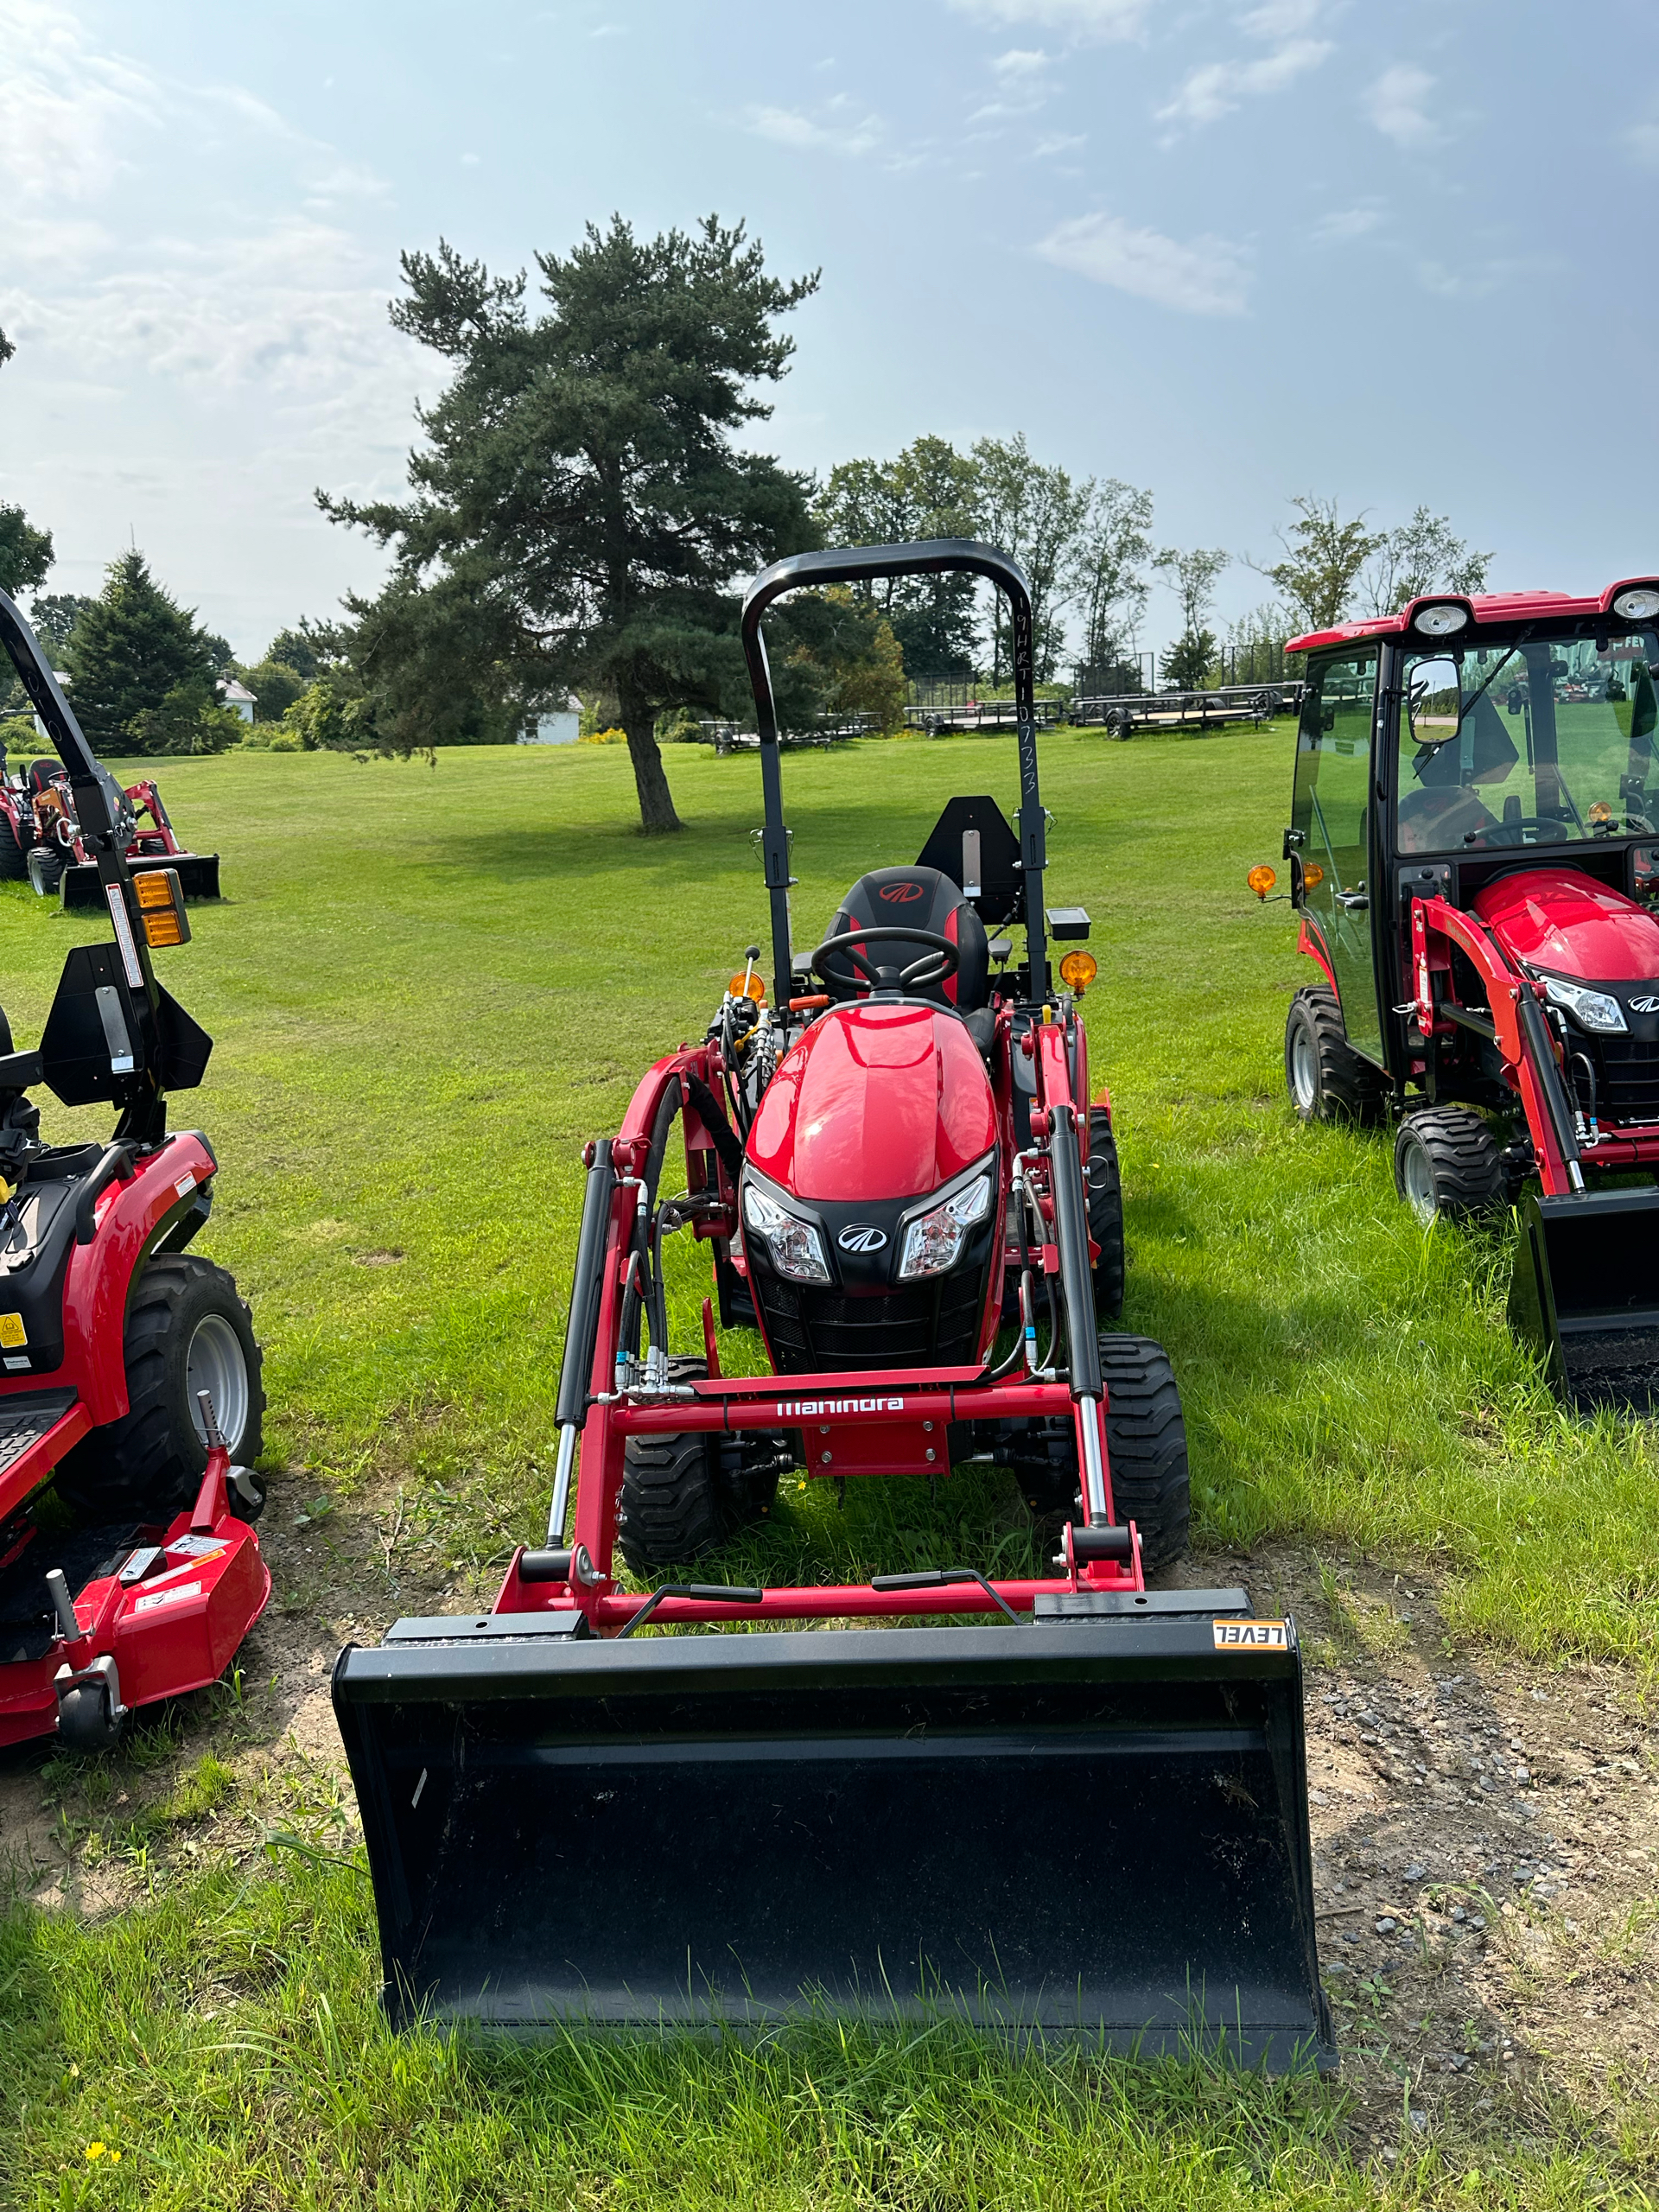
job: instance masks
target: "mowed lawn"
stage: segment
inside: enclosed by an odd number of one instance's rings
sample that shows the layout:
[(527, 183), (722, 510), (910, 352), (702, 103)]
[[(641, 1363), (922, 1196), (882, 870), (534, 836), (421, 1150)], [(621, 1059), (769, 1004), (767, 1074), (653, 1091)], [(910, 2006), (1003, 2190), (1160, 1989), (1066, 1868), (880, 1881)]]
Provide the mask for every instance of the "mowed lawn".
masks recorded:
[[(193, 910), (194, 942), (157, 960), (165, 982), (217, 1040), (207, 1083), (173, 1118), (208, 1130), (222, 1165), (213, 1219), (200, 1246), (235, 1271), (266, 1344), (274, 1514), (393, 1482), (474, 1500), (474, 1562), (540, 1533), (584, 1141), (614, 1129), (642, 1067), (705, 1026), (747, 944), (766, 941), (757, 762), (683, 747), (667, 755), (684, 835), (642, 840), (622, 747), (444, 752), (437, 766), (257, 753), (167, 765), (162, 787), (181, 835), (223, 855), (225, 903)], [(160, 1873), (152, 1905), (88, 1929), (20, 1910), (0, 1936), (0, 2181), (21, 2204), (1165, 2205), (1363, 2202), (1383, 2185), (1344, 2161), (1327, 2090), (1101, 2069), (1082, 2058), (809, 2031), (756, 2044), (568, 2044), (532, 2054), (385, 2035), (373, 2004), (372, 1913), (360, 1870), (289, 1852), (258, 1872)], [(1387, 1136), (1300, 1128), (1286, 1106), (1280, 1052), (1288, 994), (1311, 980), (1287, 906), (1258, 906), (1244, 871), (1278, 855), (1291, 764), (1287, 726), (1203, 740), (1045, 739), (1052, 902), (1087, 906), (1101, 975), (1086, 1003), (1095, 1081), (1111, 1089), (1123, 1162), (1130, 1262), (1123, 1326), (1167, 1343), (1187, 1406), (1198, 1548), (1245, 1549), (1270, 1536), (1372, 1556), (1433, 1576), (1451, 1627), (1541, 1658), (1620, 1661), (1645, 1674), (1659, 1655), (1659, 1467), (1646, 1425), (1563, 1419), (1503, 1327), (1509, 1232), (1421, 1235), (1394, 1196)], [(1015, 798), (1008, 739), (861, 743), (785, 761), (798, 946), (812, 944), (861, 869), (912, 858), (953, 791)], [(940, 1486), (874, 1484), (847, 1502), (787, 1484), (777, 1520), (727, 1562), (781, 1580), (928, 1562), (944, 1554), (1008, 1565), (1032, 1545), (1009, 1479), (976, 1472)], [(21, 1047), (35, 1040), (67, 947), (97, 928), (0, 886), (0, 995)], [(1474, 2175), (1402, 2161), (1387, 2189), (1411, 2202), (1569, 2203), (1605, 2185), (1573, 2158), (1534, 2149)], [(677, 1256), (676, 1344), (695, 1346), (702, 1276), (690, 1251)], [(46, 1103), (52, 1133), (104, 1126)]]

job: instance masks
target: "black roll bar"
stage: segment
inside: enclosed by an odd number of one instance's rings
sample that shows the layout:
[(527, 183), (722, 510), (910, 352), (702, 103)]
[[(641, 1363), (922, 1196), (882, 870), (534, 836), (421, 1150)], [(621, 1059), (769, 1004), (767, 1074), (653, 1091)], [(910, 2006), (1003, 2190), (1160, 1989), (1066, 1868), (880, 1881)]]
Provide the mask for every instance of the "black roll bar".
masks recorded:
[(118, 963), (130, 1005), (130, 1030), (142, 1040), (143, 1058), (118, 1129), (118, 1138), (151, 1143), (164, 1132), (165, 1047), (160, 988), (156, 981), (122, 841), (111, 814), (103, 772), (42, 649), (16, 601), (0, 590), (0, 643), (66, 771), (74, 799), (77, 824), (93, 857), (118, 943)]
[(757, 713), (765, 811), (762, 850), (772, 925), (775, 1005), (782, 1020), (791, 995), (792, 971), (788, 898), (791, 883), (788, 833), (783, 818), (778, 727), (769, 665), (760, 628), (761, 618), (773, 601), (794, 589), (910, 575), (965, 572), (984, 576), (1002, 591), (1010, 604), (1020, 793), (1019, 830), (1025, 892), (1028, 989), (1036, 999), (1046, 988), (1046, 957), (1042, 878), (1046, 864), (1046, 817), (1039, 792), (1030, 583), (1019, 564), (991, 545), (968, 539), (941, 539), (899, 544), (800, 553), (773, 563), (755, 577), (743, 604), (741, 634)]

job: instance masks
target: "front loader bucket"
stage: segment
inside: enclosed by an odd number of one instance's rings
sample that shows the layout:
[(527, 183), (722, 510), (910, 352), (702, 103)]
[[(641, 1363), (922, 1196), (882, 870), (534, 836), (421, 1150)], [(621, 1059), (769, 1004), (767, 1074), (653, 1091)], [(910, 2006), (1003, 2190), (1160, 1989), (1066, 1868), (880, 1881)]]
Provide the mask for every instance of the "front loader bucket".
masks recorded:
[(1587, 1408), (1601, 1404), (1643, 1410), (1659, 1402), (1659, 1274), (1653, 1244), (1659, 1230), (1659, 1189), (1604, 1189), (1562, 1196), (1528, 1196), (1519, 1209), (1520, 1230), (1510, 1300), (1510, 1325), (1543, 1357), (1552, 1386), (1569, 1404)]
[[(129, 861), (130, 873), (136, 877), (151, 868), (169, 868), (178, 872), (181, 891), (187, 900), (216, 899), (220, 896), (219, 855), (178, 854), (134, 858)], [(65, 869), (60, 880), (60, 904), (65, 912), (102, 911), (105, 904), (95, 863), (76, 863)]]
[(402, 1621), (379, 1649), (344, 1650), (333, 1677), (334, 1701), (360, 1804), (379, 1916), (388, 2008), (397, 2025), (423, 2016), (529, 2028), (539, 2024), (760, 2023), (821, 2012), (901, 2020), (954, 2016), (996, 2031), (1078, 2031), (1119, 2051), (1207, 2050), (1275, 2068), (1335, 2063), (1315, 1950), (1299, 1650), (1293, 1625), (1240, 1623), (1240, 1592), (1082, 1599), (1109, 1611), (1014, 1626), (684, 1634), (626, 1642), (582, 1637), (568, 1613)]

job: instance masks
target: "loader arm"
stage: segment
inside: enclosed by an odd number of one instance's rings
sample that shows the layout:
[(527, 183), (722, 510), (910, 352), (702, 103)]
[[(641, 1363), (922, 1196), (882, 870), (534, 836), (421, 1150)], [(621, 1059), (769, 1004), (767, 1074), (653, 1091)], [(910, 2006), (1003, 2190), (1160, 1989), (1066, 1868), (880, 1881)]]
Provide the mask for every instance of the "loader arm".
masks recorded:
[[(1491, 1034), (1503, 1058), (1506, 1075), (1522, 1099), (1542, 1187), (1546, 1196), (1567, 1195), (1584, 1190), (1583, 1169), (1573, 1108), (1568, 1101), (1535, 984), (1517, 967), (1492, 932), (1476, 918), (1437, 896), (1412, 902), (1412, 938), (1418, 1024), (1426, 1039), (1448, 1034), (1458, 1026)], [(1455, 944), (1465, 954), (1487, 987), (1490, 1022), (1450, 997), (1451, 962), (1446, 944)]]

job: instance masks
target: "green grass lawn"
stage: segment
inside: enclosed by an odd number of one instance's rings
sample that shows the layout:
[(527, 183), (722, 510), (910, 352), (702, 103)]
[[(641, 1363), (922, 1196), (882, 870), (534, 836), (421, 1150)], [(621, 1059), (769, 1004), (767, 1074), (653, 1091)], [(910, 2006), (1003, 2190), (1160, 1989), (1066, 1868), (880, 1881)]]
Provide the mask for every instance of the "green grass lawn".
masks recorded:
[[(757, 762), (683, 747), (668, 757), (684, 836), (640, 839), (622, 748), (445, 752), (436, 768), (258, 753), (168, 765), (162, 790), (182, 835), (223, 855), (224, 904), (193, 910), (194, 943), (157, 959), (163, 979), (217, 1040), (207, 1084), (173, 1118), (207, 1128), (223, 1166), (206, 1249), (234, 1270), (265, 1340), (276, 1513), (401, 1487), (477, 1567), (540, 1530), (584, 1140), (614, 1129), (641, 1068), (705, 1026), (745, 945), (765, 938)], [(531, 2056), (385, 2036), (374, 2008), (367, 1885), (359, 1872), (288, 1853), (266, 1872), (159, 1877), (151, 1908), (100, 1923), (18, 1911), (0, 1936), (0, 2180), (19, 2204), (1118, 2205), (1350, 2204), (1384, 2189), (1335, 2145), (1331, 2092), (1099, 2068), (1077, 2059), (806, 2031), (753, 2045), (569, 2044)], [(1564, 1420), (1503, 1327), (1509, 1233), (1421, 1235), (1394, 1196), (1387, 1136), (1300, 1128), (1285, 1105), (1280, 1043), (1289, 992), (1312, 979), (1285, 906), (1258, 906), (1243, 873), (1278, 852), (1291, 767), (1287, 727), (1195, 740), (1045, 739), (1052, 901), (1088, 906), (1101, 976), (1086, 1004), (1093, 1069), (1118, 1113), (1130, 1258), (1124, 1326), (1168, 1344), (1187, 1406), (1198, 1546), (1247, 1548), (1274, 1535), (1429, 1572), (1452, 1628), (1541, 1659), (1594, 1658), (1651, 1669), (1659, 1649), (1659, 1468), (1646, 1425)], [(913, 857), (947, 795), (988, 790), (1013, 808), (1010, 740), (855, 744), (785, 761), (798, 943), (810, 944), (862, 868)], [(941, 1485), (854, 1484), (840, 1513), (827, 1486), (795, 1490), (724, 1565), (792, 1580), (963, 1556), (1014, 1565), (1033, 1543), (1007, 1478), (973, 1472)], [(1564, 2204), (1619, 2185), (1586, 2151), (1532, 2148), (1469, 2170), (1402, 2159), (1386, 2190), (1408, 2202)], [(21, 1046), (36, 1038), (67, 946), (93, 928), (0, 886), (0, 993)], [(693, 1347), (704, 1281), (693, 1253), (677, 1255), (676, 1342)], [(104, 1124), (48, 1105), (53, 1134)]]

